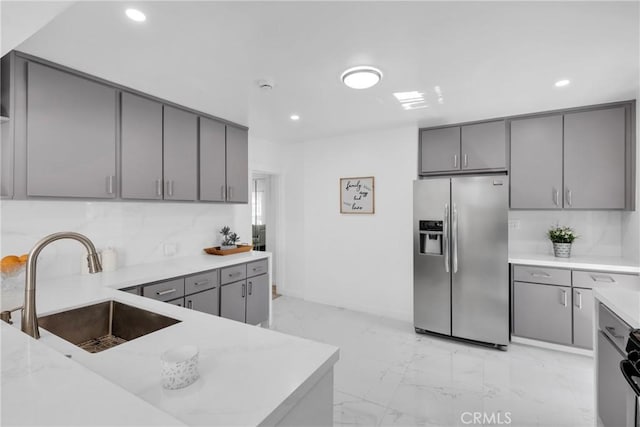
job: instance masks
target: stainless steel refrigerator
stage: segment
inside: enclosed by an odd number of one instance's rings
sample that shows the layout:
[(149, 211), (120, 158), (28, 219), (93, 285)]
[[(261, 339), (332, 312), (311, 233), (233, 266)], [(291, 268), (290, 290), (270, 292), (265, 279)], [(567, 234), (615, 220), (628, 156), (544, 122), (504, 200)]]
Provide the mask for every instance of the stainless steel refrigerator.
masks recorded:
[(509, 342), (509, 287), (508, 264), (508, 179), (506, 175), (479, 176), (427, 179), (414, 181), (414, 325), (417, 332), (430, 332), (495, 345), (504, 349)]

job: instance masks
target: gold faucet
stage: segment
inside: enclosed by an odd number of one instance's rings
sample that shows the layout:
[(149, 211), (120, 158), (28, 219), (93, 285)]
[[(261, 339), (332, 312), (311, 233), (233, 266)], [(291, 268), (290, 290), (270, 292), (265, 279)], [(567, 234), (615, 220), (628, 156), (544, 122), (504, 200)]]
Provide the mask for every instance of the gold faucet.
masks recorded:
[(87, 257), (89, 272), (93, 274), (103, 270), (94, 245), (87, 237), (81, 234), (73, 232), (60, 232), (49, 235), (37, 242), (29, 254), (26, 265), (25, 299), (22, 313), (21, 330), (36, 339), (40, 338), (35, 305), (36, 297), (36, 269), (38, 256), (44, 247), (57, 240), (66, 239), (71, 239), (79, 242), (84, 245), (88, 253)]

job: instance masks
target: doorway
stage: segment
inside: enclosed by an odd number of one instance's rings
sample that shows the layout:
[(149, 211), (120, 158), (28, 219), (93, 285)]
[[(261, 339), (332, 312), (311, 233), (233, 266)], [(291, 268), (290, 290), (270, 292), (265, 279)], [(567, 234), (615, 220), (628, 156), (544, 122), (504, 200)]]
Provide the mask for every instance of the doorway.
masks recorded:
[(272, 293), (274, 298), (278, 296), (277, 291), (277, 280), (279, 269), (279, 255), (277, 239), (278, 209), (278, 176), (273, 174), (253, 171), (252, 175), (251, 184), (251, 206), (252, 228), (252, 237), (253, 249), (257, 251), (269, 251), (272, 255)]

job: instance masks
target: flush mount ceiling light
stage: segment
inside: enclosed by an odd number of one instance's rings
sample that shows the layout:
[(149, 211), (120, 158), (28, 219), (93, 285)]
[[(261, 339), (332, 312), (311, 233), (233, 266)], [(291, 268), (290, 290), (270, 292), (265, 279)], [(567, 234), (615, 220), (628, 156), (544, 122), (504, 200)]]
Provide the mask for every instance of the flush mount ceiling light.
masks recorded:
[(346, 70), (341, 74), (341, 79), (346, 86), (355, 89), (367, 89), (377, 84), (381, 79), (383, 75), (379, 69), (369, 66), (358, 66)]
[(125, 12), (127, 16), (128, 17), (132, 20), (138, 22), (143, 22), (147, 19), (146, 18), (145, 14), (138, 10), (136, 9), (130, 8), (125, 10)]
[(300, 116), (296, 114), (292, 114), (290, 117), (290, 119), (294, 121), (298, 121), (300, 118)]
[(559, 81), (555, 82), (555, 87), (564, 87), (570, 84), (570, 80), (566, 79), (561, 79), (563, 80), (557, 80)]

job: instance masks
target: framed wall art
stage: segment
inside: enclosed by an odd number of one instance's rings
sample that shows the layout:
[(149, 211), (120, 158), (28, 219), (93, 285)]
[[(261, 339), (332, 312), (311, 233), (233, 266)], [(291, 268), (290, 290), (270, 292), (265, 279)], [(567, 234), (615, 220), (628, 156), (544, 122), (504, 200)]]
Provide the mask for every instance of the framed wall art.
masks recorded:
[(347, 214), (375, 214), (375, 189), (374, 176), (370, 177), (358, 177), (340, 178), (340, 213)]

